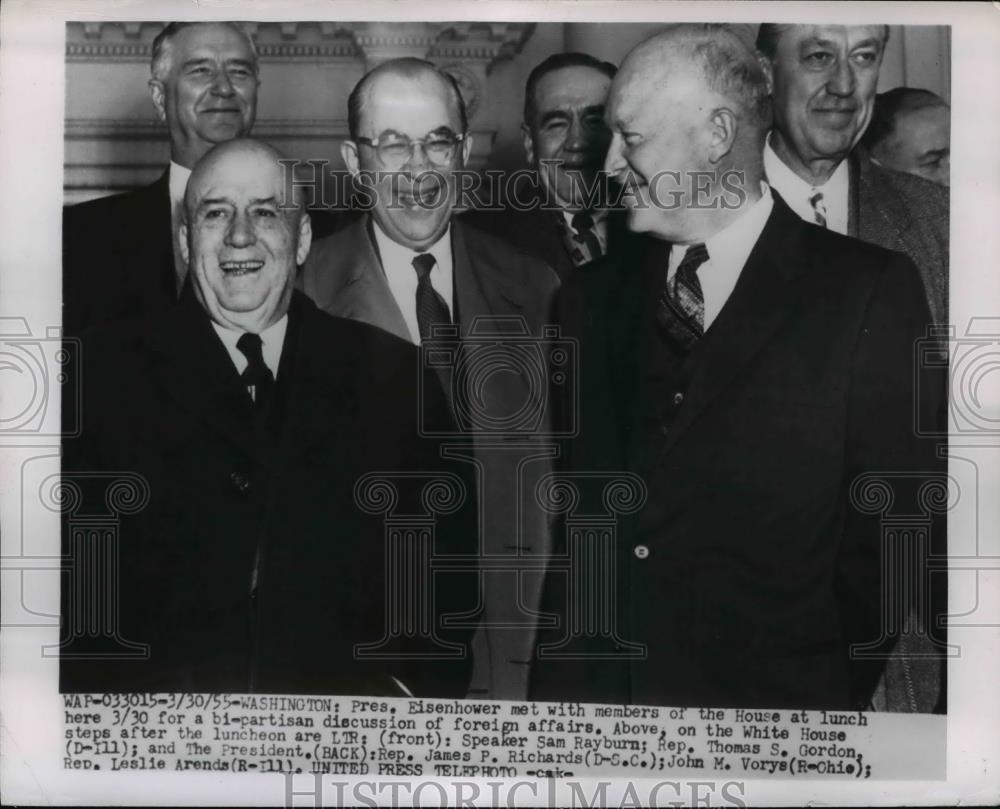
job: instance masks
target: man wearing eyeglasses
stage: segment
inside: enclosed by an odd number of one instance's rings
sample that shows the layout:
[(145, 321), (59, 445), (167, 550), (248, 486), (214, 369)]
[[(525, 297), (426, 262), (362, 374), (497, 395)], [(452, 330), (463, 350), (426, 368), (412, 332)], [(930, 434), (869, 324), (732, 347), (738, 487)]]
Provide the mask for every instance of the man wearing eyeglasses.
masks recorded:
[[(348, 103), (350, 138), (341, 146), (344, 161), (370, 203), (368, 215), (315, 245), (299, 280), (302, 287), (325, 312), (371, 324), (418, 346), (434, 338), (435, 330), (455, 328), (464, 348), (478, 344), (495, 324), (523, 324), (527, 339), (540, 336), (559, 279), (548, 266), (501, 241), (455, 219), (457, 173), (465, 168), (472, 146), (464, 102), (454, 80), (429, 62), (408, 58), (389, 61), (373, 69), (355, 86)], [(540, 599), (541, 572), (523, 572), (484, 576), (484, 628), (473, 641), (474, 671), (470, 696), (479, 698), (524, 699), (535, 629), (523, 621)], [(514, 556), (546, 553), (549, 546), (547, 521), (541, 512), (533, 513), (533, 483), (548, 467), (529, 463), (505, 466), (506, 475), (481, 472), (481, 554)], [(473, 461), (482, 469), (510, 460), (510, 442), (482, 440), (484, 423), (501, 423), (532, 400), (532, 380), (506, 362), (501, 373), (484, 368), (480, 386), (473, 393), (474, 423), (456, 431), (466, 447), (475, 444)], [(459, 393), (445, 387), (456, 412), (469, 402), (456, 403)], [(527, 504), (518, 524), (518, 503)]]

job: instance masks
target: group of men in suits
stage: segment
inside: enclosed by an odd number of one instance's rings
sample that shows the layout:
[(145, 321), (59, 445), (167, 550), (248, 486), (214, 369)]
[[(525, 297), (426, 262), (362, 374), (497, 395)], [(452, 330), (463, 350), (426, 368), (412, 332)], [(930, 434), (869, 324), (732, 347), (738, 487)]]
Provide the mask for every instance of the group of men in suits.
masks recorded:
[[(87, 337), (83, 438), (67, 444), (67, 468), (140, 469), (154, 487), (153, 506), (123, 538), (126, 628), (155, 640), (151, 661), (131, 682), (136, 690), (296, 690), (295, 669), (308, 690), (724, 706), (867, 707), (884, 667), (851, 659), (850, 646), (884, 639), (881, 525), (851, 503), (851, 484), (866, 474), (892, 471), (921, 482), (943, 474), (933, 443), (915, 436), (912, 412), (940, 413), (942, 389), (914, 376), (914, 343), (947, 315), (947, 198), (938, 186), (878, 167), (856, 148), (869, 120), (887, 32), (882, 26), (760, 26), (758, 53), (725, 26), (671, 25), (630, 52), (619, 69), (584, 54), (559, 54), (538, 65), (527, 83), (523, 132), (526, 157), (539, 173), (534, 209), (457, 215), (457, 175), (472, 149), (464, 101), (454, 79), (427, 61), (398, 58), (370, 70), (350, 94), (343, 159), (351, 174), (371, 178), (371, 209), (320, 240), (301, 204), (279, 205), (276, 152), (245, 137), (253, 120), (258, 69), (251, 41), (232, 25), (173, 25), (157, 38), (151, 88), (171, 131), (172, 164), (159, 193), (189, 168), (185, 202), (153, 246), (135, 233), (101, 240), (98, 226), (140, 215), (132, 199), (93, 202), (66, 212), (65, 323), (70, 330), (128, 321)], [(440, 527), (436, 550), (483, 561), (440, 577), (432, 631), (471, 648), (470, 660), (363, 666), (349, 652), (385, 622), (383, 544), (351, 500), (354, 480), (375, 469), (435, 473), (463, 483), (469, 495)], [(564, 555), (563, 526), (541, 510), (534, 496), (550, 474), (624, 471), (644, 481), (648, 499), (619, 525), (611, 612), (622, 654), (607, 654), (608, 637), (586, 636), (573, 656), (546, 654), (563, 641), (584, 594), (562, 566), (545, 574), (542, 561)], [(555, 324), (579, 346), (577, 383), (550, 390), (517, 361), (525, 342), (551, 336)], [(102, 680), (106, 667), (64, 662), (64, 686), (83, 691)], [(553, 399), (530, 431), (498, 429), (528, 405)], [(592, 193), (602, 167), (622, 188), (623, 209)], [(193, 590), (179, 575), (185, 560), (199, 559)], [(444, 372), (427, 362), (441, 346), (453, 349)], [(901, 707), (930, 710), (938, 699), (934, 681), (921, 704)]]

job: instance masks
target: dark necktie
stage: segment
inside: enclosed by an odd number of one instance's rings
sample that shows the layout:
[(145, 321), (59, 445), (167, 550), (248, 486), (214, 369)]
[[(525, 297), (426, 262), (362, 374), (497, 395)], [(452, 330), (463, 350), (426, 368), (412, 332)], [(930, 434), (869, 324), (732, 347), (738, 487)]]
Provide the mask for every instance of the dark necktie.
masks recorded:
[(264, 361), (262, 353), (262, 341), (259, 335), (252, 333), (244, 333), (237, 342), (237, 347), (248, 360), (248, 364), (241, 376), (242, 381), (249, 391), (253, 400), (255, 409), (259, 411), (266, 409), (274, 383), (274, 376)]
[(656, 313), (657, 321), (668, 336), (674, 340), (682, 349), (689, 350), (704, 333), (704, 301), (702, 289), (697, 273), (698, 268), (709, 258), (705, 245), (699, 243), (690, 246), (672, 278), (667, 283), (660, 297)]
[(448, 306), (438, 292), (433, 288), (430, 277), (430, 273), (436, 262), (434, 256), (428, 253), (423, 253), (416, 256), (412, 262), (418, 276), (418, 284), (416, 294), (416, 305), (418, 325), (422, 341), (430, 337), (432, 326), (436, 324), (451, 324), (451, 318)]
[(593, 218), (587, 212), (580, 212), (573, 215), (572, 220), (572, 230), (565, 228), (565, 220), (560, 214), (560, 220), (568, 237), (566, 241), (574, 266), (580, 266), (601, 257), (602, 249), (595, 228)]
[(825, 204), (823, 192), (817, 191), (808, 199), (814, 211), (814, 219), (817, 224), (825, 228), (827, 227), (827, 209)]

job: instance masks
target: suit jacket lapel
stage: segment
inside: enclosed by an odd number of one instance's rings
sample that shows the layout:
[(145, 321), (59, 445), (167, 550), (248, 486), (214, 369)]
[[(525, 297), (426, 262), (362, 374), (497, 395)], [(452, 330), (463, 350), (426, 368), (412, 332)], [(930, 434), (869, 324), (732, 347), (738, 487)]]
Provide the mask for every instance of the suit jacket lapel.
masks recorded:
[(543, 226), (545, 242), (545, 260), (563, 281), (574, 271), (574, 265), (565, 243), (562, 233), (562, 224), (559, 219), (563, 216), (560, 212), (538, 213), (544, 220)]
[(620, 415), (623, 446), (628, 448), (625, 460), (629, 468), (641, 476), (645, 475), (648, 469), (650, 448), (646, 439), (650, 340), (661, 339), (655, 332), (654, 310), (665, 281), (671, 245), (667, 242), (650, 237), (643, 240), (645, 247), (642, 259), (632, 276), (632, 285), (621, 298), (616, 317), (620, 328), (608, 329), (614, 337), (612, 342), (613, 350), (608, 358), (607, 379), (611, 381), (612, 396), (624, 395), (629, 397)]
[(486, 314), (492, 317), (515, 317), (522, 314), (524, 307), (522, 297), (526, 292), (514, 285), (500, 267), (493, 263), (491, 256), (470, 248), (467, 232), (460, 222), (453, 218), (451, 226), (454, 283), (461, 333), (467, 335), (475, 317)]
[(169, 167), (154, 184), (148, 187), (141, 205), (147, 209), (148, 215), (143, 217), (141, 221), (148, 223), (149, 233), (148, 238), (141, 239), (140, 243), (147, 246), (148, 252), (140, 267), (134, 269), (138, 272), (148, 274), (154, 295), (163, 295), (172, 301), (177, 301), (172, 214), (169, 187)]
[(383, 329), (406, 341), (411, 341), (410, 332), (388, 285), (382, 265), (369, 230), (368, 217), (350, 226), (350, 232), (344, 235), (344, 259), (348, 267), (343, 286), (333, 293), (334, 308), (330, 311), (334, 314), (361, 321)]
[(905, 252), (904, 246), (913, 243), (909, 233), (913, 219), (907, 202), (899, 197), (893, 188), (877, 181), (870, 160), (867, 156), (852, 153), (850, 159), (853, 170), (851, 177), (855, 182), (851, 199), (856, 201), (855, 228), (849, 231), (849, 235), (878, 244), (886, 245)]
[(847, 234), (853, 238), (858, 238), (859, 224), (860, 192), (860, 176), (859, 161), (853, 152), (848, 158), (848, 227)]
[(696, 369), (675, 422), (666, 437), (663, 452), (669, 451), (683, 434), (726, 388), (744, 374), (752, 372), (752, 361), (794, 310), (796, 287), (791, 281), (804, 269), (802, 258), (804, 251), (801, 243), (806, 227), (775, 193), (773, 210), (745, 265), (731, 296), (699, 345)]

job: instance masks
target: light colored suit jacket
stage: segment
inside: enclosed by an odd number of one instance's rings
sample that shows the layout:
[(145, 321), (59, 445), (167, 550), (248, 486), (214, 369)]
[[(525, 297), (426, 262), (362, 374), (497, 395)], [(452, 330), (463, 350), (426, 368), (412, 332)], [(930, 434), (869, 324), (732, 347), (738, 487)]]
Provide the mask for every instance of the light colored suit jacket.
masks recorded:
[[(484, 564), (480, 628), (473, 641), (474, 670), (470, 698), (525, 699), (536, 634), (534, 614), (538, 610), (544, 573), (539, 567), (517, 571), (518, 558), (551, 553), (550, 522), (533, 498), (537, 482), (550, 470), (555, 448), (543, 437), (513, 430), (507, 435), (483, 437), (475, 428), (457, 435), (451, 452), (476, 464), (479, 490), (481, 555), (493, 560)], [(461, 339), (466, 347), (492, 342), (487, 335), (469, 333), (484, 318), (520, 318), (528, 331), (525, 340), (537, 344), (545, 358), (546, 348), (542, 327), (549, 322), (550, 305), (560, 282), (554, 271), (538, 259), (525, 255), (501, 240), (453, 219), (451, 224), (456, 310)], [(315, 244), (302, 272), (298, 285), (326, 312), (377, 326), (403, 339), (412, 339), (389, 287), (369, 230), (369, 220), (364, 218)], [(451, 396), (456, 418), (485, 416), (485, 421), (518, 412), (533, 395), (548, 396), (527, 373), (502, 372), (481, 375), (482, 401), (470, 403), (467, 396)]]
[(863, 150), (859, 149), (849, 157), (849, 179), (848, 235), (905, 254), (916, 264), (923, 282), (933, 320), (937, 324), (948, 323), (949, 201), (948, 189), (916, 176), (888, 170), (873, 163)]

